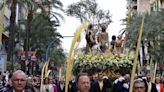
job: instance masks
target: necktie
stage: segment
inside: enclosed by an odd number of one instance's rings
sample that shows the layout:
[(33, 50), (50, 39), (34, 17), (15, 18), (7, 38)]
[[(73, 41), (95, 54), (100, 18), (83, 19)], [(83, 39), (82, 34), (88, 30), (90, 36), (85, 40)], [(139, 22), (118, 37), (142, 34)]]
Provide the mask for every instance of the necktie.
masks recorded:
[(150, 92), (151, 88), (150, 87), (150, 81), (148, 84), (148, 92)]
[(99, 81), (100, 91), (102, 91), (103, 85), (103, 81)]

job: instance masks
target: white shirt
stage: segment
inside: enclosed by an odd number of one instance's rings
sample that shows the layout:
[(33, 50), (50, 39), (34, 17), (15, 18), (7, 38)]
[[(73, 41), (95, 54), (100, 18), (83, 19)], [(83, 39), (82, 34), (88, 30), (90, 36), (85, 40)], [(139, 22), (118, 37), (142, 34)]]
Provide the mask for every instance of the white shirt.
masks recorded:
[(157, 84), (156, 85), (157, 91), (160, 92), (160, 83), (159, 83)]
[[(14, 89), (13, 92), (16, 92)], [(25, 90), (21, 91), (24, 92), (24, 91)]]
[(47, 92), (46, 91), (47, 88), (49, 92), (54, 92), (53, 87), (53, 85), (47, 84), (48, 85), (43, 85), (43, 90), (42, 88), (43, 92)]
[(123, 87), (127, 89), (129, 89), (129, 83), (123, 83)]

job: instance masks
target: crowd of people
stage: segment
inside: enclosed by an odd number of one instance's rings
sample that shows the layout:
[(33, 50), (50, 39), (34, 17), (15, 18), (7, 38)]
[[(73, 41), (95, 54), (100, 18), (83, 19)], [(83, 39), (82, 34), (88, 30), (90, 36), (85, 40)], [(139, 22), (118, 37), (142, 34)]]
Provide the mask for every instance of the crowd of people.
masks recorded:
[[(10, 74), (9, 72), (1, 73), (0, 78), (0, 92), (65, 92), (65, 77), (63, 77), (59, 79), (57, 79), (51, 76), (47, 77), (44, 78), (43, 85), (41, 88), (41, 77), (39, 76), (30, 76), (26, 75), (23, 71), (19, 70), (16, 71)], [(109, 76), (107, 76), (101, 73), (97, 74), (99, 76), (91, 76), (86, 73), (79, 73), (77, 76), (69, 81), (68, 90), (68, 92), (129, 92), (130, 84), (130, 74), (125, 74), (121, 76), (114, 80), (109, 78), (111, 77)], [(160, 76), (156, 77), (155, 82), (156, 83), (153, 83), (151, 78), (150, 75), (145, 76), (139, 75), (140, 76), (135, 76), (135, 79), (133, 83), (133, 92), (164, 92), (164, 77)]]

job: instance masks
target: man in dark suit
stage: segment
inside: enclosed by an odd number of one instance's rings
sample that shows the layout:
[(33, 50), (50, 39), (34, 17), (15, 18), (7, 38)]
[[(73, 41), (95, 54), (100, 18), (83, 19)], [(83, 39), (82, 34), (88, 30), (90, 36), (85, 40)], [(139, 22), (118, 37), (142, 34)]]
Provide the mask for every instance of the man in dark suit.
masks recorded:
[(71, 89), (70, 92), (78, 92), (77, 84), (75, 80), (72, 80), (71, 83), (68, 83), (71, 85)]
[(113, 84), (113, 87), (112, 92), (121, 92), (123, 88), (123, 82), (121, 82), (125, 79), (123, 78), (125, 77), (121, 76), (115, 80)]
[(26, 75), (23, 71), (19, 70), (18, 70), (14, 72), (11, 79), (12, 83), (13, 86), (9, 88), (6, 88), (8, 89), (4, 92), (30, 92), (30, 90), (25, 89), (26, 83)]
[(150, 75), (147, 75), (147, 81), (144, 79), (143, 79), (145, 83), (146, 91), (147, 92), (148, 92), (149, 89), (149, 92), (158, 92), (156, 88), (156, 85), (155, 84), (151, 82), (151, 78)]
[(65, 81), (63, 76), (57, 84), (57, 91), (60, 92), (64, 92), (65, 90)]
[(106, 84), (107, 80), (106, 78), (104, 81), (102, 73), (99, 73), (98, 77), (98, 81), (97, 79), (93, 84), (92, 92), (107, 92), (107, 82)]
[(130, 75), (129, 74), (125, 74), (125, 75), (120, 77), (114, 81), (113, 92), (129, 92), (130, 84)]

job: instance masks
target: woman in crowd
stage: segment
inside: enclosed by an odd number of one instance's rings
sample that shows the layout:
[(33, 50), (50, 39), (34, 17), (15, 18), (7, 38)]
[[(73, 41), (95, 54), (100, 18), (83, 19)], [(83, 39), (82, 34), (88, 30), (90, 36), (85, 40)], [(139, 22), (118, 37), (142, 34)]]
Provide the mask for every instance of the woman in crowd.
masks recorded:
[(57, 92), (57, 87), (53, 81), (53, 77), (50, 76), (49, 78), (49, 82), (50, 84), (53, 88), (53, 92)]
[(44, 80), (43, 87), (42, 88), (42, 92), (54, 92), (54, 88), (53, 87), (49, 82), (49, 78), (47, 76)]

